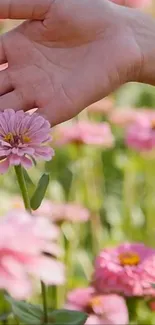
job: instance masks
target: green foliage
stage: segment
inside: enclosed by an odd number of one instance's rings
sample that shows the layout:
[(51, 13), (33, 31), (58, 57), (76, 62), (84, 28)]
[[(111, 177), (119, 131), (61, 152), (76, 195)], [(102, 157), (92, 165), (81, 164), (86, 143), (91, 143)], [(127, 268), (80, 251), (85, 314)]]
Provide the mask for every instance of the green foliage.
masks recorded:
[(57, 310), (48, 313), (49, 320), (49, 324), (60, 325), (81, 325), (85, 324), (85, 323), (87, 319), (88, 315), (84, 313), (76, 311), (64, 310)]
[[(11, 305), (13, 313), (24, 325), (42, 325), (44, 322), (44, 316), (42, 308), (38, 305), (34, 305), (26, 302), (24, 301), (15, 301), (14, 299), (7, 296), (7, 300)], [(76, 311), (62, 310), (48, 310), (48, 325), (79, 325), (84, 325), (85, 322), (87, 318), (87, 314), (80, 312)], [(4, 320), (4, 315), (3, 318), (1, 316), (0, 320)]]
[(39, 208), (46, 193), (47, 188), (49, 184), (49, 174), (46, 173), (42, 175), (39, 181), (36, 189), (31, 199), (31, 207), (33, 210), (37, 210)]

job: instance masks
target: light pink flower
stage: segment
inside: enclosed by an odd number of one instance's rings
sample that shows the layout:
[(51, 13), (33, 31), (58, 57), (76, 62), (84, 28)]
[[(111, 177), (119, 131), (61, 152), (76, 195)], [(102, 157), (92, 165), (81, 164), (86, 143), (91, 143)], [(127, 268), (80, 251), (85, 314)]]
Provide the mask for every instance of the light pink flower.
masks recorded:
[(42, 204), (36, 213), (39, 214), (43, 215), (49, 218), (54, 222), (61, 222), (67, 220), (65, 221), (76, 222), (87, 222), (90, 216), (89, 210), (80, 205), (75, 203), (58, 203), (52, 202), (48, 200), (44, 200)]
[(108, 116), (108, 118), (109, 122), (117, 126), (122, 127), (126, 127), (132, 123), (134, 122), (137, 117), (138, 111), (134, 110), (136, 109), (127, 108), (119, 109), (115, 108)]
[(45, 144), (51, 140), (50, 132), (51, 131), (49, 122), (42, 117), (35, 113), (31, 115), (22, 111), (15, 112), (14, 110), (10, 109), (6, 109), (5, 111), (0, 113), (0, 173), (5, 173), (11, 165), (12, 166), (18, 165), (20, 164), (27, 168), (32, 166), (32, 158), (37, 159), (50, 160), (54, 154), (53, 150)]
[(10, 295), (17, 299), (24, 299), (30, 296), (32, 292), (32, 285), (31, 276), (36, 276), (47, 284), (62, 284), (64, 281), (64, 268), (62, 264), (54, 259), (54, 257), (48, 257), (43, 253), (48, 253), (54, 256), (58, 255), (60, 252), (55, 242), (58, 236), (58, 229), (47, 220), (41, 217), (33, 217), (25, 212), (16, 213), (14, 212), (7, 217), (0, 219), (0, 229), (1, 233), (0, 236), (0, 289), (4, 289), (8, 291)]
[[(151, 4), (151, 0), (126, 0), (125, 3), (125, 5), (131, 7), (135, 8), (139, 8), (147, 6)], [(110, 0), (117, 3), (118, 4), (120, 3), (121, 5), (122, 1), (120, 0)]]
[(129, 147), (136, 149), (140, 151), (150, 151), (154, 149), (155, 147), (155, 113), (150, 111), (148, 112), (144, 112), (138, 115), (134, 123), (129, 126), (126, 133), (126, 142)]
[(75, 122), (67, 126), (62, 126), (58, 127), (58, 138), (57, 143), (58, 145), (62, 145), (71, 143), (81, 145), (79, 144), (95, 145), (102, 146), (106, 148), (112, 147), (114, 143), (114, 137), (112, 134), (109, 124), (105, 122), (106, 123), (96, 123), (85, 121), (78, 121), (80, 122)]
[(126, 296), (146, 296), (155, 295), (155, 289), (152, 288), (151, 283), (155, 281), (155, 250), (145, 246), (144, 244), (138, 243), (125, 243), (115, 248), (111, 248), (105, 249), (100, 253), (96, 260), (95, 267), (94, 277), (93, 282), (97, 290), (101, 293), (118, 293), (122, 294)]
[(112, 325), (124, 325), (128, 324), (128, 312), (126, 304), (124, 298), (114, 294), (112, 295), (99, 295), (96, 293), (94, 288), (91, 287), (87, 288), (82, 288), (76, 289), (69, 293), (67, 298), (67, 302), (65, 308), (71, 310), (77, 310), (86, 312), (89, 316), (86, 322), (86, 325)]
[[(88, 209), (79, 204), (71, 202), (69, 203), (60, 203), (49, 201), (51, 200), (44, 199), (41, 205), (33, 214), (38, 215), (42, 215), (47, 218), (56, 223), (58, 222), (58, 223), (63, 221), (78, 222), (84, 222), (88, 221), (90, 217), (90, 213)], [(24, 206), (23, 202), (20, 197), (14, 197), (10, 205), (10, 209), (17, 210), (24, 210)]]
[(114, 107), (114, 103), (112, 99), (110, 98), (105, 98), (93, 104), (88, 107), (87, 106), (87, 111), (93, 113), (98, 113), (106, 115), (107, 114), (112, 111), (113, 107)]

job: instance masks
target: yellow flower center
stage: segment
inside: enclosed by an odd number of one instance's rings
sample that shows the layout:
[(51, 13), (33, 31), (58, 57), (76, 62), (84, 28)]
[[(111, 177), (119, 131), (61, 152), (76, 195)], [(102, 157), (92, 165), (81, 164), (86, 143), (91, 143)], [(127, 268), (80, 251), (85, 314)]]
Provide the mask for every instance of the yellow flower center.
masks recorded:
[(98, 295), (99, 296), (95, 296), (91, 299), (90, 300), (89, 305), (92, 307), (96, 307), (94, 306), (99, 307), (102, 305), (101, 301), (101, 297)]
[(16, 209), (22, 209), (23, 207), (22, 203), (20, 202), (14, 202), (13, 204), (13, 208)]
[(120, 264), (123, 266), (127, 265), (131, 266), (138, 265), (140, 262), (140, 257), (137, 253), (131, 252), (126, 252), (119, 255)]
[(28, 143), (32, 140), (27, 136), (23, 136), (22, 138), (23, 138), (24, 143)]
[(7, 133), (9, 134), (5, 135), (4, 140), (7, 142), (12, 142), (14, 138), (13, 139), (13, 134), (11, 133)]
[(4, 136), (4, 141), (5, 141), (11, 144), (16, 146), (17, 145), (21, 143), (29, 143), (31, 141), (30, 137), (29, 137), (26, 135), (15, 135), (10, 132)]
[(155, 119), (151, 121), (151, 126), (152, 130), (155, 130)]

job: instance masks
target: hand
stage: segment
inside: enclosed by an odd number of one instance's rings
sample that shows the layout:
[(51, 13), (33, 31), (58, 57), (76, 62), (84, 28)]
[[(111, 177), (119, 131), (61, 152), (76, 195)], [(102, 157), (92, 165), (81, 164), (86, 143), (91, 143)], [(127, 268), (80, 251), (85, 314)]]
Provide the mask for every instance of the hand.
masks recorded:
[(131, 9), (120, 6), (106, 0), (8, 0), (0, 0), (0, 18), (23, 19), (28, 19), (18, 27), (0, 37), (0, 64), (8, 62), (8, 68), (0, 73), (0, 109), (11, 108), (17, 110), (22, 109), (26, 110), (37, 107), (41, 113), (48, 118), (52, 125), (68, 120), (80, 112), (83, 108), (107, 95), (125, 82), (138, 80), (144, 58), (142, 53), (143, 41), (141, 28), (149, 18), (135, 9)]

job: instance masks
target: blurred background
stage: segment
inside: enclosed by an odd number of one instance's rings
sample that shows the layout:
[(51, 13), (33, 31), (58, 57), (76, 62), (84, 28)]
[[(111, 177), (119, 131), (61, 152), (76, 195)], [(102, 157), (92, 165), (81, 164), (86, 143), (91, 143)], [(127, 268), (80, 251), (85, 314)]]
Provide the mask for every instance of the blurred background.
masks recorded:
[[(65, 302), (67, 292), (75, 288), (88, 286), (91, 281), (95, 256), (105, 247), (115, 246), (126, 241), (135, 242), (141, 242), (155, 248), (155, 157), (153, 153), (149, 154), (142, 150), (137, 150), (126, 144), (126, 140), (128, 128), (134, 123), (138, 116), (154, 110), (155, 104), (155, 89), (151, 86), (133, 83), (125, 85), (107, 98), (89, 107), (75, 119), (53, 129), (53, 146), (55, 150), (55, 156), (53, 160), (45, 165), (41, 163), (29, 171), (30, 180), (26, 174), (29, 193), (33, 193), (33, 183), (36, 184), (44, 170), (50, 174), (50, 184), (44, 201), (38, 213), (45, 215), (58, 225), (61, 231), (59, 240), (63, 251), (62, 259), (67, 266), (67, 283), (64, 288), (56, 288), (57, 292), (55, 295), (54, 288), (49, 288), (48, 292), (52, 306), (52, 297), (56, 297), (55, 307), (62, 307)], [(8, 175), (0, 176), (0, 214), (4, 215), (9, 209), (21, 209), (22, 205), (19, 195), (17, 183), (13, 171), (9, 171)], [(149, 307), (142, 299), (136, 310), (137, 316), (135, 324), (155, 324), (155, 306)], [(7, 31), (14, 26), (17, 22), (0, 21), (1, 32)], [(155, 1), (152, 1), (152, 5), (145, 10), (155, 17)], [(33, 299), (37, 301), (37, 294)], [(155, 126), (155, 117), (153, 121)]]

